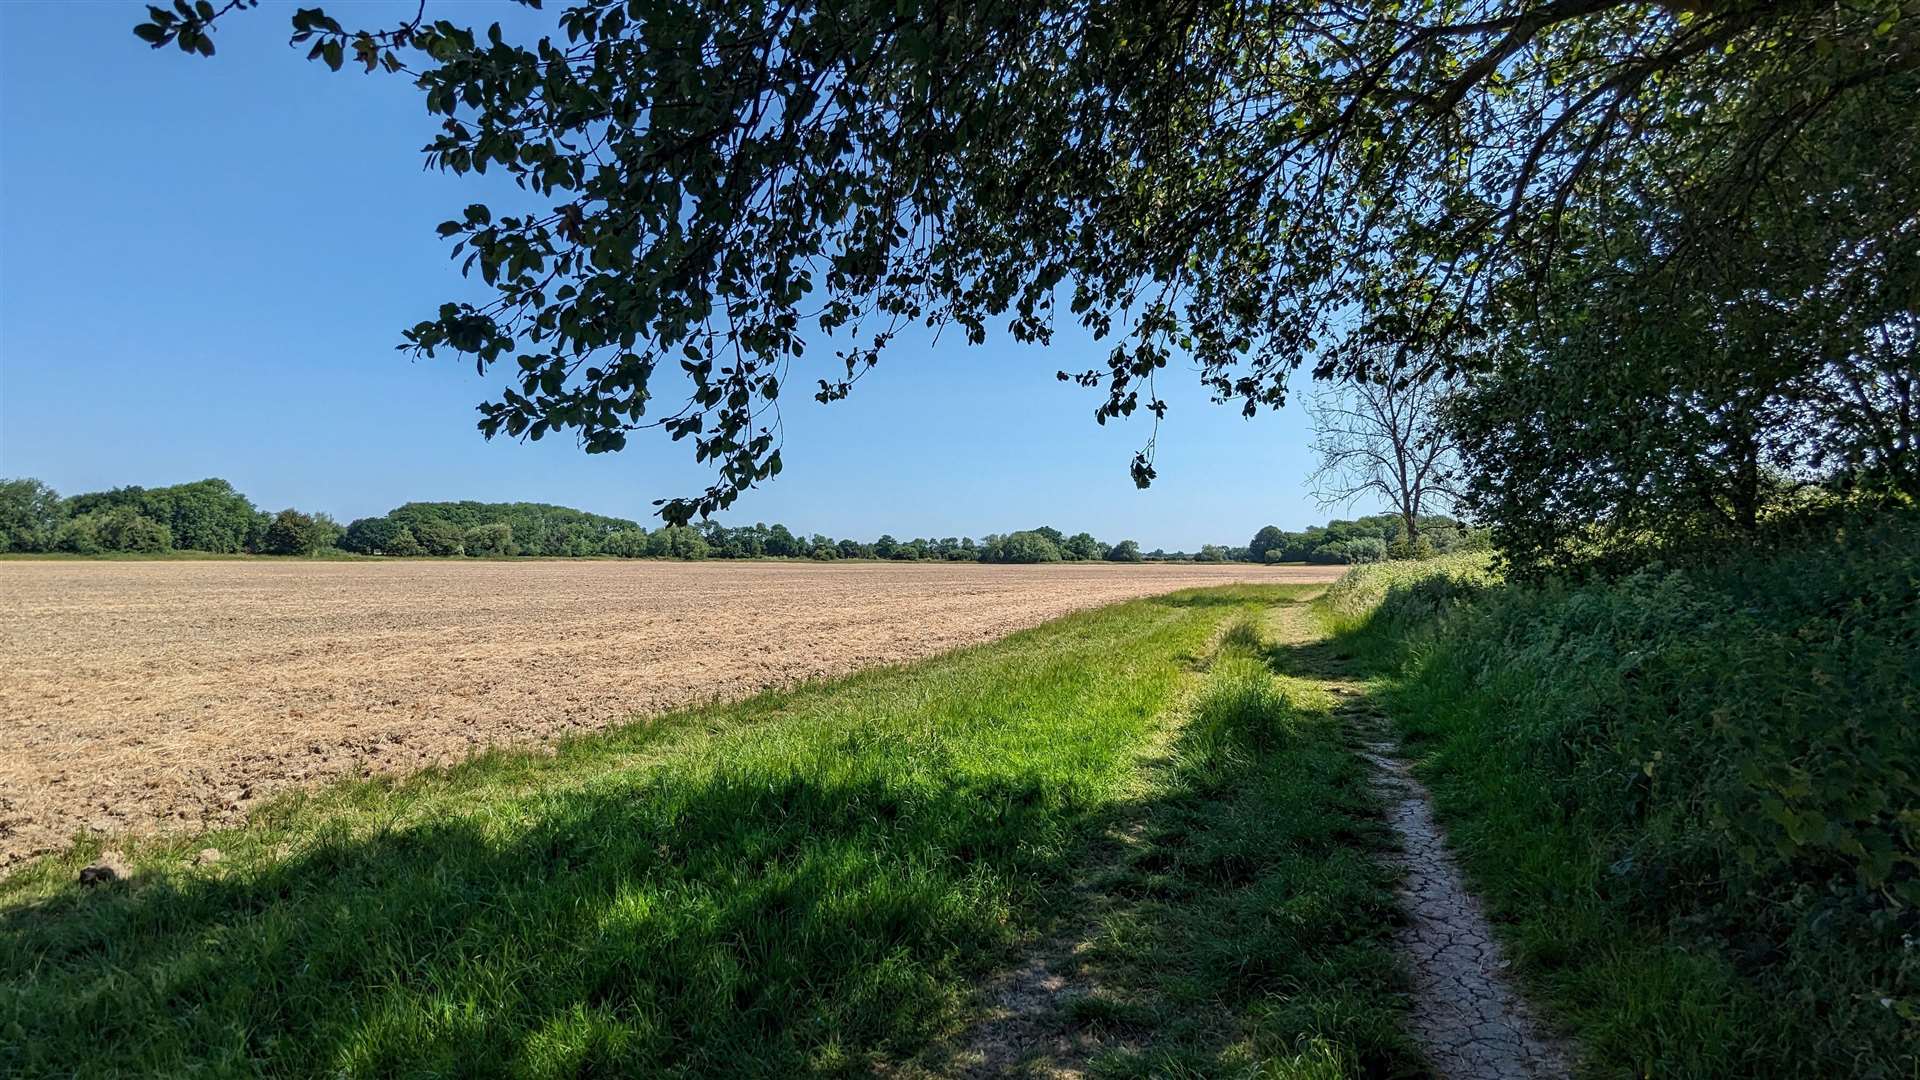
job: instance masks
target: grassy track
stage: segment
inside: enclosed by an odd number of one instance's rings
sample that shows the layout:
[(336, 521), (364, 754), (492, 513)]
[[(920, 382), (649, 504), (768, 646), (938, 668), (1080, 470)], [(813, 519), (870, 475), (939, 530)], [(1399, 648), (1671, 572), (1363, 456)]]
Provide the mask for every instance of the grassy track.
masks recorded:
[[(1235, 587), (1134, 602), (1068, 618), (945, 658), (580, 738), (552, 754), (498, 754), (407, 780), (359, 782), (272, 804), (242, 830), (125, 848), (133, 879), (85, 891), (71, 882), (97, 850), (85, 846), (0, 882), (0, 1071), (16, 1076), (135, 1072), (578, 1075), (597, 1071), (655, 1075), (857, 1073), (909, 1056), (965, 1021), (970, 985), (1059, 918), (1103, 828), (1136, 799), (1142, 757), (1224, 623), (1306, 591), (1300, 587)], [(1213, 669), (1151, 816), (1166, 862), (1133, 869), (1169, 918), (1137, 927), (1132, 947), (1155, 960), (1191, 955), (1192, 975), (1158, 1005), (1169, 1020), (1197, 1001), (1225, 1001), (1247, 1020), (1233, 1062), (1351, 1028), (1375, 999), (1332, 986), (1347, 969), (1378, 974), (1377, 946), (1338, 927), (1349, 906), (1378, 904), (1381, 883), (1348, 845), (1364, 807), (1320, 711), (1273, 684), (1253, 655), (1231, 650)], [(1219, 1053), (1218, 1030), (1172, 1034), (1168, 1054)], [(1259, 1042), (1261, 1018), (1278, 1013), (1279, 1048)], [(1359, 1043), (1386, 1045), (1376, 1017)], [(190, 865), (206, 845), (223, 853), (210, 865)], [(1316, 991), (1275, 1006), (1306, 978)]]
[(1318, 671), (1302, 657), (1314, 644), (1300, 633), (1307, 612), (1296, 604), (1238, 621), (1230, 628), (1167, 755), (1147, 771), (1148, 798), (1134, 809), (1132, 840), (1110, 885), (1118, 900), (1101, 914), (1087, 956), (1099, 988), (1075, 1009), (1082, 1019), (1109, 1028), (1109, 1047), (1091, 1063), (1098, 1076), (1318, 1078), (1419, 1075), (1419, 1056), (1402, 1032), (1404, 982), (1389, 941), (1398, 916), (1392, 891), (1395, 873), (1376, 857), (1389, 841), (1368, 776)]

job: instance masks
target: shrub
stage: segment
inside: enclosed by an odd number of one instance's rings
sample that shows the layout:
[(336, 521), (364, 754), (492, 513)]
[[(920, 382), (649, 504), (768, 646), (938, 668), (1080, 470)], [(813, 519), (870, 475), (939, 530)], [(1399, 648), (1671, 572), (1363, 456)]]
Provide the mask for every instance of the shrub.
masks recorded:
[(1016, 532), (1002, 536), (990, 536), (985, 539), (980, 561), (998, 563), (1039, 563), (1062, 561), (1061, 551), (1055, 542), (1039, 530)]
[(341, 534), (337, 525), (324, 515), (314, 516), (289, 508), (274, 515), (258, 542), (257, 548), (261, 553), (279, 555), (309, 555), (332, 545)]
[(504, 522), (476, 526), (467, 530), (464, 535), (464, 550), (467, 555), (479, 557), (493, 557), (510, 556), (517, 552), (512, 527)]
[(100, 537), (100, 516), (93, 514), (80, 514), (69, 518), (62, 523), (56, 535), (54, 545), (55, 550), (77, 554), (98, 554), (105, 550)]
[(171, 533), (167, 526), (123, 506), (98, 517), (98, 537), (101, 547), (110, 551), (145, 553), (157, 553), (169, 550), (172, 545)]

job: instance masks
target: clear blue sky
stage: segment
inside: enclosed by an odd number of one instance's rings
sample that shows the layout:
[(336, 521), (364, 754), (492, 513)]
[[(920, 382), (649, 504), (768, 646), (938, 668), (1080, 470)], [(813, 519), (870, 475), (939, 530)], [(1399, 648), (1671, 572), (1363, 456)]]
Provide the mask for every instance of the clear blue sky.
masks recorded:
[[(457, 360), (413, 361), (393, 349), (402, 329), (466, 290), (433, 226), (488, 192), (467, 179), (423, 171), (418, 151), (435, 128), (406, 78), (329, 72), (286, 46), (289, 4), (268, 2), (223, 24), (213, 60), (150, 50), (131, 34), (141, 3), (0, 0), (0, 476), (38, 476), (63, 492), (224, 476), (269, 510), (291, 505), (351, 519), (417, 499), (541, 500), (650, 521), (652, 499), (697, 492), (708, 480), (683, 447), (647, 435), (619, 454), (587, 456), (562, 437), (531, 445), (479, 437), (472, 407), (498, 388)], [(1173, 408), (1160, 433), (1157, 485), (1137, 492), (1125, 468), (1145, 424), (1094, 425), (1094, 393), (1055, 381), (1055, 370), (1084, 368), (1105, 349), (1063, 335), (1050, 350), (1020, 346), (1001, 336), (972, 348), (950, 335), (944, 342), (903, 341), (846, 401), (823, 407), (804, 397), (786, 407), (785, 473), (723, 516), (845, 536), (981, 534), (1044, 523), (1169, 549), (1244, 542), (1263, 523), (1294, 527), (1326, 518), (1307, 494), (1306, 416), (1296, 406), (1246, 422), (1232, 406), (1211, 406), (1192, 374), (1177, 368), (1161, 385)], [(481, 22), (547, 18), (510, 5), (429, 0), (432, 12)], [(373, 25), (397, 21), (413, 4), (330, 5)]]

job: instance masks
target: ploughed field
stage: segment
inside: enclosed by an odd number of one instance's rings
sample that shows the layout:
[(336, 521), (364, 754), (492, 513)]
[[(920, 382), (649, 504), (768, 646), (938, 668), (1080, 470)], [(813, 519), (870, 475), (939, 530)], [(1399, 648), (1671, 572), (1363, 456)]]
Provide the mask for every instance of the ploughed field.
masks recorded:
[(1234, 582), (1301, 583), (1331, 581), (1341, 568), (1233, 565), (707, 564), (595, 561), (431, 562), (68, 562), (0, 561), (0, 869), (63, 844), (78, 832), (192, 828), (235, 820), (270, 793), (335, 777), (397, 771), (456, 760), (486, 746), (537, 741), (647, 713), (912, 659), (1000, 636), (1076, 610), (1181, 588)]

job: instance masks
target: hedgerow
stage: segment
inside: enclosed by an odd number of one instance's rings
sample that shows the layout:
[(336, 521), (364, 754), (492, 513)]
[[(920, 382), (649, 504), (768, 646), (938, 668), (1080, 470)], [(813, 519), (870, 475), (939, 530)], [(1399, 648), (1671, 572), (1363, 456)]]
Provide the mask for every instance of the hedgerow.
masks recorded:
[[(1652, 566), (1612, 582), (1524, 587), (1503, 584), (1474, 559), (1365, 568), (1347, 576), (1320, 604), (1351, 650), (1386, 663), (1403, 732), (1428, 755), (1435, 794), (1494, 903), (1522, 924), (1516, 936), (1603, 1057), (1666, 1073), (1911, 1076), (1920, 1065), (1920, 668), (1920, 520), (1900, 513), (1761, 558), (1690, 570)], [(1627, 1010), (1661, 1016), (1647, 998), (1659, 978), (1622, 978), (1620, 926), (1648, 933), (1655, 949), (1684, 951), (1693, 966), (1665, 1019), (1624, 1023)], [(1697, 1005), (1703, 1030), (1683, 1037), (1677, 1014)], [(1561, 852), (1561, 866), (1542, 865), (1539, 852)]]

